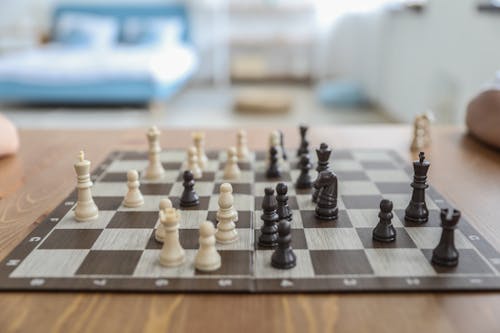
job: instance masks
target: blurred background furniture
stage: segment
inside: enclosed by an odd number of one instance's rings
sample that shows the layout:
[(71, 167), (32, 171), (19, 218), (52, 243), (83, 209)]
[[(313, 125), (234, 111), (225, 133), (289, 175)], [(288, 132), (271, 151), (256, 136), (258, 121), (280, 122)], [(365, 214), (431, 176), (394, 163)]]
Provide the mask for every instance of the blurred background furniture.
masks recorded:
[(187, 8), (181, 4), (141, 5), (99, 5), (61, 4), (55, 8), (52, 18), (50, 42), (42, 46), (25, 51), (11, 52), (0, 58), (0, 102), (19, 102), (85, 104), (144, 103), (168, 99), (182, 88), (193, 75), (197, 67), (197, 56), (191, 43), (190, 26)]

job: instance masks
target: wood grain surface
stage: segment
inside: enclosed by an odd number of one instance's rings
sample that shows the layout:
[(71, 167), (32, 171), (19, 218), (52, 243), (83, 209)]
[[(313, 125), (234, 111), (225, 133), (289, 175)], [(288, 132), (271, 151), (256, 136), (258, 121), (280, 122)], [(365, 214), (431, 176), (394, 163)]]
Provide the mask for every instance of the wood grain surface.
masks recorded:
[[(500, 332), (500, 297), (499, 293), (329, 294), (277, 295), (143, 294), (57, 293), (16, 293), (0, 294), (0, 332), (166, 332), (196, 331), (315, 332)], [(21, 150), (18, 155), (0, 160), (0, 258), (4, 258), (75, 186), (73, 164), (81, 148), (96, 166), (110, 151), (120, 149), (146, 150), (145, 129), (116, 131), (21, 131)], [(433, 128), (433, 145), (425, 152), (432, 164), (429, 176), (430, 182), (463, 212), (472, 224), (499, 250), (500, 246), (500, 153), (485, 147), (465, 135), (462, 129), (449, 127)], [(313, 147), (324, 141), (338, 148), (370, 147), (395, 149), (408, 161), (416, 157), (407, 150), (411, 139), (411, 128), (406, 126), (354, 126), (311, 128), (309, 136)], [(191, 142), (190, 130), (164, 129), (161, 140), (164, 148), (184, 148)], [(227, 148), (229, 142), (234, 145), (236, 130), (207, 130), (207, 148)], [(270, 128), (249, 129), (249, 144), (252, 149), (265, 148)], [(299, 138), (297, 128), (284, 129), (287, 147), (297, 147)]]

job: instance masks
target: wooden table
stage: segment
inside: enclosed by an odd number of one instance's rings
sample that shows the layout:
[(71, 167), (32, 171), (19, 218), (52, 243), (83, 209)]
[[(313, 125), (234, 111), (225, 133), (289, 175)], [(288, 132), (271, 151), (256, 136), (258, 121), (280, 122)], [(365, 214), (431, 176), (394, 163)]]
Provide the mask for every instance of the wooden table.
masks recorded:
[[(146, 294), (52, 293), (25, 293), (18, 292), (0, 294), (0, 332), (35, 332), (91, 332), (104, 331), (137, 332), (141, 331), (162, 332), (168, 329), (175, 331), (236, 331), (245, 327), (260, 332), (272, 331), (279, 332), (380, 332), (500, 332), (500, 295), (496, 293), (342, 294), (248, 295)], [(84, 148), (95, 167), (112, 149), (146, 149), (145, 129), (116, 131), (20, 131), (22, 149), (17, 156), (0, 160), (0, 260), (38, 224), (47, 214), (71, 191), (75, 184), (73, 164), (79, 150)], [(432, 147), (426, 151), (431, 162), (430, 182), (457, 206), (475, 226), (498, 250), (500, 246), (500, 153), (484, 147), (463, 134), (462, 128), (434, 128)], [(396, 149), (406, 159), (414, 158), (408, 149), (412, 129), (405, 126), (356, 126), (314, 128), (310, 130), (310, 140), (313, 147), (323, 140), (337, 147), (371, 147)], [(191, 140), (189, 130), (164, 129), (161, 140), (163, 147), (175, 148), (186, 147)], [(234, 137), (235, 130), (208, 130), (207, 135), (207, 148), (227, 148), (227, 140)], [(270, 129), (249, 129), (249, 144), (253, 149), (265, 147)], [(297, 147), (299, 138), (296, 128), (285, 129), (288, 147)]]

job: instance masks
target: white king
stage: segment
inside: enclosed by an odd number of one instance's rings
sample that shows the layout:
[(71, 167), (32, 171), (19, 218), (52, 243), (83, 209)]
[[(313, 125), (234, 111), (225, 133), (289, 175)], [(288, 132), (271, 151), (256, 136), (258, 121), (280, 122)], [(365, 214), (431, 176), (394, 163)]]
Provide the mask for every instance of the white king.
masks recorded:
[(85, 160), (84, 152), (80, 150), (79, 156), (79, 160), (74, 166), (77, 176), (77, 203), (74, 212), (75, 219), (80, 222), (82, 222), (96, 219), (98, 216), (98, 209), (96, 205), (93, 200), (91, 192), (91, 188), (93, 184), (90, 179), (90, 161)]

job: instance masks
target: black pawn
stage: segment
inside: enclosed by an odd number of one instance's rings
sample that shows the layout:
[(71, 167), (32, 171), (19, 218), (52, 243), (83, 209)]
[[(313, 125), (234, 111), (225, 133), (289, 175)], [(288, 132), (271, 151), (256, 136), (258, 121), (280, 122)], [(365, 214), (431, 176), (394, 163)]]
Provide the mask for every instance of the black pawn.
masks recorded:
[(287, 194), (288, 188), (286, 184), (282, 183), (278, 183), (276, 187), (276, 193), (277, 207), (278, 205), (277, 212), (280, 220), (285, 219), (291, 221), (292, 219), (292, 212), (289, 207), (288, 202), (288, 198)]
[(411, 186), (413, 188), (411, 200), (405, 211), (405, 220), (419, 224), (424, 223), (428, 221), (429, 212), (426, 205), (425, 198), (425, 191), (428, 187), (427, 181), (427, 174), (430, 164), (425, 158), (424, 152), (419, 152), (419, 160), (413, 162), (414, 176)]
[[(321, 143), (319, 149), (316, 149), (317, 156), (318, 160), (318, 164), (316, 170), (318, 173), (318, 177), (319, 179), (319, 175), (322, 171), (326, 171), (329, 170), (329, 161), (332, 151), (328, 146), (326, 143)], [(320, 189), (315, 189), (312, 195), (312, 201), (317, 203), (320, 192)]]
[(299, 163), (300, 174), (297, 180), (295, 185), (296, 189), (308, 189), (312, 188), (312, 182), (311, 178), (309, 174), (310, 169), (312, 169), (312, 165), (310, 161), (310, 156), (307, 154), (305, 154), (301, 156)]
[(379, 221), (377, 225), (373, 230), (373, 239), (377, 241), (384, 242), (390, 242), (395, 241), (396, 237), (396, 230), (392, 224), (393, 212), (392, 214), (393, 205), (392, 201), (385, 199), (380, 202), (380, 211), (378, 215)]
[(183, 172), (183, 185), (184, 189), (181, 196), (180, 201), (180, 207), (190, 207), (195, 206), (199, 204), (199, 197), (194, 190), (195, 180), (194, 182), (194, 177), (191, 171), (187, 170)]
[(296, 257), (291, 246), (292, 237), (291, 236), (291, 223), (286, 220), (282, 220), (279, 222), (278, 231), (279, 235), (278, 242), (278, 246), (272, 255), (271, 260), (271, 265), (276, 268), (281, 269), (288, 269), (292, 268), (296, 266)]
[(308, 132), (308, 127), (306, 126), (300, 126), (299, 128), (300, 132), (301, 140), (299, 148), (297, 152), (297, 155), (298, 157), (304, 154), (308, 154), (309, 152), (308, 148), (309, 144), (309, 143), (306, 138), (307, 130)]
[(261, 229), (261, 233), (258, 240), (258, 245), (264, 247), (274, 247), (277, 245), (278, 235), (278, 229), (277, 222), (279, 221), (279, 217), (277, 213), (277, 202), (274, 196), (274, 189), (270, 188), (265, 188), (265, 195), (262, 202), (262, 206), (263, 214), (261, 215), (261, 219), (264, 223)]
[(441, 220), (442, 232), (440, 240), (438, 245), (433, 251), (432, 259), (432, 263), (437, 265), (442, 266), (452, 267), (457, 265), (459, 258), (459, 254), (455, 246), (454, 239), (454, 231), (459, 220), (461, 215), (460, 211), (454, 209), (450, 216), (448, 216), (448, 209), (442, 209), (440, 216)]
[(279, 131), (280, 137), (280, 147), (281, 145), (282, 156), (283, 160), (287, 160), (288, 158), (285, 147), (284, 142), (284, 133), (281, 131)]
[(276, 148), (277, 147), (272, 146), (270, 149), (270, 157), (269, 166), (266, 173), (266, 177), (269, 178), (278, 178), (282, 175), (281, 174), (278, 163), (278, 152)]

